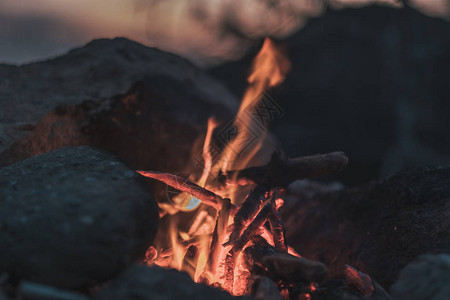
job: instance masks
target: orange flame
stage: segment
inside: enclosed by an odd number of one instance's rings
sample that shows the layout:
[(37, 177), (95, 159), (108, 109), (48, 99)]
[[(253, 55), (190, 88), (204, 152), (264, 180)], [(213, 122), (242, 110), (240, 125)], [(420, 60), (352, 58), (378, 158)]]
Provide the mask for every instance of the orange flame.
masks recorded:
[[(257, 106), (260, 102), (262, 98), (262, 93), (269, 88), (278, 85), (283, 81), (286, 74), (290, 68), (290, 63), (284, 56), (276, 46), (272, 40), (266, 38), (260, 51), (257, 55), (253, 62), (250, 75), (248, 78), (249, 86), (244, 95), (234, 123), (237, 130), (237, 135), (226, 147), (218, 164), (215, 169), (219, 169), (225, 174), (227, 170), (245, 168), (257, 152), (264, 140), (268, 130), (256, 122), (260, 120), (255, 120), (252, 116)], [(235, 202), (233, 189), (228, 196)], [(253, 138), (254, 141), (248, 144)]]
[(215, 118), (208, 118), (207, 132), (204, 143), (203, 150), (204, 168), (203, 173), (199, 181), (198, 180), (198, 185), (204, 187), (205, 185), (211, 170), (212, 164), (212, 157), (209, 150), (213, 131), (218, 125), (214, 119)]
[[(266, 135), (267, 129), (256, 123), (252, 116), (261, 100), (263, 91), (282, 82), (290, 66), (289, 62), (281, 53), (270, 39), (266, 38), (260, 51), (253, 62), (251, 73), (248, 78), (249, 86), (243, 97), (241, 105), (233, 125), (237, 128), (237, 136), (227, 144), (220, 159), (213, 165), (210, 149), (212, 134), (217, 125), (213, 118), (209, 118), (203, 149), (204, 168), (201, 176), (197, 184), (223, 196), (233, 199), (236, 187), (229, 187), (224, 191), (215, 186), (208, 186), (208, 177), (221, 171), (225, 172), (233, 168), (238, 169), (245, 168), (259, 149)], [(192, 215), (192, 222), (188, 228), (183, 231), (178, 228), (180, 218), (175, 215), (170, 217), (174, 218), (169, 224), (169, 247), (171, 247), (169, 262), (162, 262), (158, 264), (185, 271), (197, 282), (218, 283), (223, 286), (225, 279), (225, 261), (228, 251), (232, 248), (221, 246), (230, 234), (227, 230), (233, 220), (233, 216), (227, 211), (216, 220), (211, 214), (210, 209), (202, 207)], [(234, 278), (234, 288), (228, 292), (236, 295), (241, 294), (245, 291), (248, 273), (243, 266), (240, 257), (238, 256)], [(188, 207), (192, 204), (192, 196), (184, 193), (174, 197), (174, 201), (177, 205)], [(212, 237), (214, 229), (217, 228), (216, 246), (214, 262), (208, 261), (212, 258), (211, 251)], [(262, 229), (262, 236), (273, 245), (271, 234)], [(249, 134), (256, 134), (256, 141), (249, 146), (244, 143), (250, 138)], [(196, 238), (195, 243), (185, 243)], [(278, 205), (282, 205), (282, 200), (277, 200)], [(161, 249), (157, 249), (159, 254)]]

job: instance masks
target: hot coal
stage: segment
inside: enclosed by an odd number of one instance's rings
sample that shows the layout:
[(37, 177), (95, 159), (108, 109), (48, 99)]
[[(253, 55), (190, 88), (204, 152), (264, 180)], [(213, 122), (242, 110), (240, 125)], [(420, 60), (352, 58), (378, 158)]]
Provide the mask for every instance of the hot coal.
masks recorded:
[(12, 280), (24, 279), (67, 289), (84, 288), (98, 284), (110, 279), (133, 262), (143, 259), (146, 251), (155, 236), (158, 225), (158, 216), (157, 207), (144, 178), (128, 167), (114, 156), (88, 147), (78, 147), (64, 148), (28, 159), (0, 169), (0, 273), (7, 272)]

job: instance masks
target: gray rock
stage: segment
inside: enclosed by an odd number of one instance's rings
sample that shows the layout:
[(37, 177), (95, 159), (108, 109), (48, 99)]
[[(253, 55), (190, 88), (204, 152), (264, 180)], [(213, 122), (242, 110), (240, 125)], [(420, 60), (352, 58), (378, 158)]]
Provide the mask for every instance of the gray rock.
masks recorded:
[(194, 299), (198, 300), (217, 299), (250, 299), (246, 297), (233, 297), (224, 291), (201, 284), (197, 284), (192, 281), (187, 274), (172, 269), (169, 270), (158, 267), (148, 267), (136, 265), (126, 270), (120, 275), (108, 286), (94, 296), (94, 300), (125, 300), (129, 299), (140, 300), (163, 299)]
[(425, 255), (420, 257), (405, 267), (401, 272), (398, 280), (392, 287), (393, 299), (426, 300), (424, 299), (437, 300), (450, 299), (450, 254), (441, 254), (439, 255)]
[(153, 169), (176, 172), (181, 170), (187, 162), (192, 145), (199, 134), (206, 132), (207, 117), (214, 116), (225, 123), (232, 119), (239, 102), (222, 85), (208, 76), (200, 69), (181, 57), (122, 38), (96, 40), (63, 56), (51, 60), (19, 66), (0, 65), (0, 151), (0, 166), (4, 166), (32, 156), (66, 146), (89, 145), (118, 155), (134, 168)]
[(330, 271), (330, 277), (339, 277), (343, 265), (348, 264), (369, 275), (383, 287), (388, 288), (394, 283), (402, 269), (419, 255), (445, 253), (450, 252), (450, 166), (419, 168), (402, 171), (387, 179), (355, 188), (341, 189), (328, 185), (321, 187), (318, 183), (302, 189), (298, 183), (295, 191), (298, 195), (287, 201), (281, 212), (286, 232), (286, 241), (306, 258), (323, 262)]
[(0, 272), (8, 272), (12, 278), (23, 279), (67, 289), (83, 288), (106, 281), (143, 256), (156, 233), (158, 222), (157, 206), (143, 178), (113, 156), (88, 147), (64, 148), (28, 159), (13, 165), (0, 169)]

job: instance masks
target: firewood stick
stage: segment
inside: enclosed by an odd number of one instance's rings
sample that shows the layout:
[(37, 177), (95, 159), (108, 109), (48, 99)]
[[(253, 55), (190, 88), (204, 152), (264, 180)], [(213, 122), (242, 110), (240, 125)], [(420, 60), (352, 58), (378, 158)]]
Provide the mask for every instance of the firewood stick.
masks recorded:
[(227, 230), (228, 223), (228, 219), (230, 214), (231, 203), (230, 199), (224, 199), (223, 205), (220, 211), (219, 211), (211, 243), (208, 259), (207, 266), (207, 270), (214, 276), (218, 265), (221, 250), (221, 246), (224, 241)]
[(270, 245), (261, 236), (256, 236), (252, 239), (253, 245), (246, 248), (243, 253), (244, 262), (247, 267), (252, 273), (267, 276), (275, 281), (280, 280), (288, 282), (298, 282), (303, 281), (321, 283), (325, 278), (328, 271), (324, 264), (316, 261), (312, 261), (302, 257), (296, 257), (280, 250)]
[(271, 204), (269, 201), (264, 207), (258, 214), (251, 224), (247, 227), (240, 237), (234, 242), (232, 250), (236, 253), (240, 252), (250, 240), (256, 235), (267, 220), (269, 215), (271, 211)]
[(274, 194), (270, 203), (271, 205), (271, 210), (268, 219), (271, 230), (271, 231), (273, 238), (275, 247), (283, 251), (287, 252), (287, 243), (286, 245), (284, 230), (282, 220), (278, 210), (277, 209), (275, 201), (276, 195), (276, 191), (274, 191)]
[(239, 238), (234, 243), (232, 248), (227, 254), (225, 264), (226, 262), (225, 271), (225, 289), (231, 292), (233, 288), (234, 272), (236, 262), (239, 254), (245, 246), (250, 240), (253, 237), (259, 232), (261, 228), (267, 220), (271, 208), (268, 202), (264, 207), (258, 214), (252, 222), (246, 229)]
[(286, 187), (295, 180), (308, 178), (335, 173), (343, 170), (348, 165), (348, 157), (342, 152), (335, 152), (310, 156), (291, 158), (287, 157), (279, 152), (275, 152), (272, 156), (268, 164), (262, 166), (252, 167), (242, 170), (227, 171), (227, 178), (233, 178), (237, 173), (237, 179), (246, 180), (251, 183), (264, 184), (274, 187)]
[(197, 198), (202, 201), (202, 202), (219, 210), (223, 202), (223, 198), (208, 190), (199, 186), (192, 182), (179, 176), (173, 174), (150, 171), (136, 171), (140, 174), (146, 177), (158, 180), (176, 189), (189, 194)]
[(260, 210), (263, 202), (265, 199), (265, 194), (268, 190), (268, 187), (264, 185), (258, 185), (250, 193), (242, 205), (237, 212), (234, 217), (234, 227), (228, 241), (224, 246), (230, 245), (236, 241), (244, 230), (244, 228), (250, 224), (256, 216)]
[(234, 279), (234, 272), (236, 260), (236, 256), (235, 253), (230, 250), (230, 252), (226, 254), (225, 263), (225, 274), (224, 289), (226, 290), (231, 294), (233, 293)]

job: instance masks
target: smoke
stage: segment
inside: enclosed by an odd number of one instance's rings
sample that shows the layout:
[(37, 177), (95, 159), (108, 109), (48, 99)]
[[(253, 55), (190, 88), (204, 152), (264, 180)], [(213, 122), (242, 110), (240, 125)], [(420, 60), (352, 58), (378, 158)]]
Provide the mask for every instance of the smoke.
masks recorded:
[(136, 0), (138, 10), (147, 13), (148, 27), (147, 25), (149, 43), (157, 45), (164, 45), (168, 50), (185, 55), (197, 62), (210, 63), (236, 59), (242, 56), (251, 45), (258, 43), (263, 37), (283, 38), (302, 28), (309, 19), (323, 14), (327, 6), (338, 8), (348, 5), (359, 6), (377, 3), (397, 7), (402, 6), (398, 0), (238, 0)]
[(355, 7), (373, 4), (389, 5), (398, 8), (405, 2), (431, 16), (450, 18), (450, 0), (107, 0), (84, 0), (72, 1), (50, 0), (0, 0), (0, 61), (20, 63), (55, 55), (75, 46), (79, 46), (93, 38), (122, 36), (184, 56), (199, 64), (208, 64), (240, 58), (253, 45), (259, 45), (263, 37), (283, 38), (302, 28), (309, 19), (323, 14), (327, 7), (338, 9), (350, 6)]
[(446, 17), (450, 16), (449, 0), (163, 0), (135, 0), (139, 11), (146, 13), (148, 22), (147, 29), (149, 44), (164, 45), (165, 49), (185, 56), (199, 63), (213, 63), (240, 58), (250, 46), (260, 42), (263, 37), (282, 38), (288, 36), (303, 27), (310, 18), (317, 17), (324, 13), (327, 7), (338, 9), (349, 7), (360, 7), (368, 5), (385, 5), (397, 8), (403, 7), (404, 3), (419, 9), (433, 16)]
[(325, 8), (325, 2), (321, 0), (307, 0), (303, 1), (285, 0), (242, 0), (238, 1), (216, 0), (137, 0), (138, 10), (147, 13), (148, 27), (148, 39), (151, 44), (159, 45), (163, 44), (168, 50), (183, 54), (198, 62), (206, 57), (208, 63), (216, 61), (240, 58), (247, 48), (267, 36), (278, 38), (287, 36), (302, 27), (309, 18), (321, 15)]

